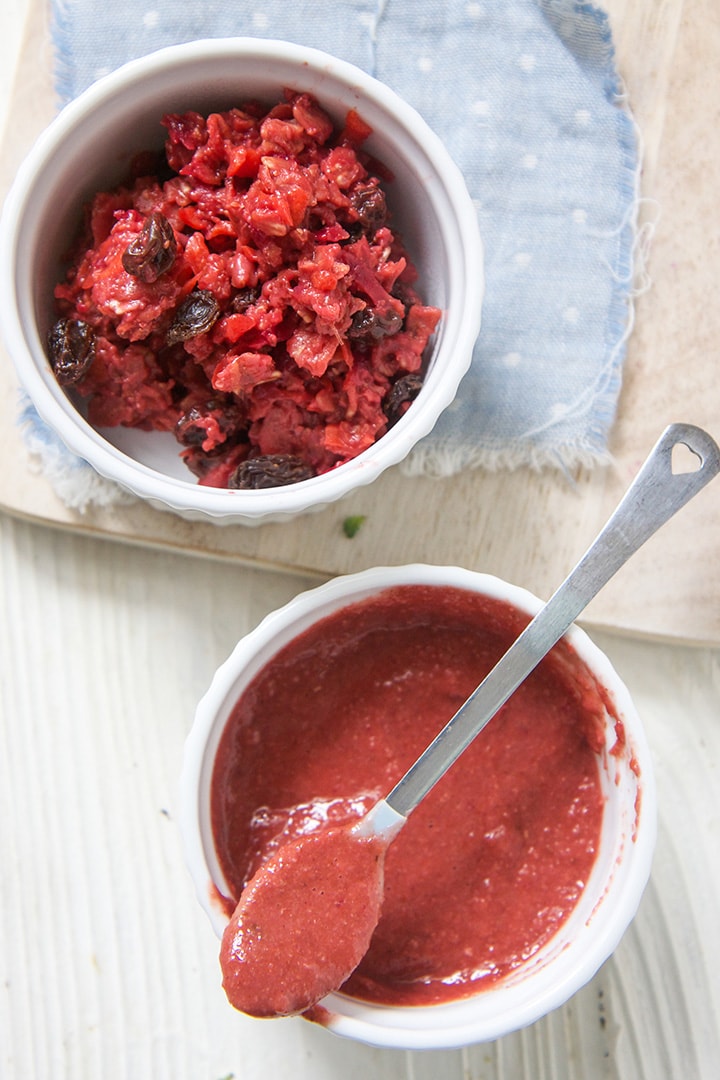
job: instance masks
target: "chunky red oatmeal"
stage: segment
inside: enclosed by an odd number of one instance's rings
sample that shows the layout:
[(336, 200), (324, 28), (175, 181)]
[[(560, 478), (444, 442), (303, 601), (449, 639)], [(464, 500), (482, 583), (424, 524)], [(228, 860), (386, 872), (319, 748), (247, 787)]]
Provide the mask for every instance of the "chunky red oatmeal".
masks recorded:
[(167, 134), (163, 161), (139, 159), (126, 185), (96, 195), (86, 210), (83, 232), (72, 252), (67, 277), (55, 290), (58, 318), (49, 335), (50, 358), (58, 380), (87, 399), (88, 420), (97, 427), (123, 426), (175, 432), (186, 464), (202, 484), (215, 487), (256, 488), (297, 482), (333, 469), (370, 447), (406, 410), (423, 385), (425, 348), (441, 316), (438, 309), (424, 305), (414, 288), (417, 275), (399, 236), (391, 228), (383, 185), (386, 170), (362, 149), (370, 129), (352, 109), (340, 132), (311, 95), (286, 92), (284, 100), (269, 110), (253, 103), (204, 117), (194, 112), (162, 117)]

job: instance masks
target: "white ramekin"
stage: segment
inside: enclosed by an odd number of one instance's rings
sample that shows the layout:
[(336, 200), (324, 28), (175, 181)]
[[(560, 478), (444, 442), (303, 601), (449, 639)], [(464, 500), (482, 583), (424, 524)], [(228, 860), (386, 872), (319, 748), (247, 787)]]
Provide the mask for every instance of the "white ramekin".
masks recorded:
[[(606, 657), (580, 628), (574, 626), (564, 637), (607, 694), (613, 713), (607, 715), (607, 749), (599, 758), (605, 804), (601, 844), (593, 870), (575, 910), (558, 932), (533, 958), (504, 981), (463, 1000), (436, 1006), (383, 1007), (334, 993), (321, 1002), (328, 1012), (327, 1026), (337, 1034), (379, 1046), (412, 1049), (451, 1048), (494, 1039), (525, 1026), (564, 1003), (589, 980), (612, 953), (635, 914), (649, 875), (656, 834), (656, 795), (650, 754), (641, 723), (627, 690)], [(269, 615), (241, 641), (218, 671), (199, 705), (186, 743), (180, 793), (180, 827), (187, 862), (199, 900), (220, 937), (228, 918), (216, 895), (227, 891), (215, 852), (210, 817), (210, 783), (218, 744), (235, 703), (249, 682), (277, 651), (319, 619), (340, 608), (394, 585), (413, 584), (452, 586), (498, 598), (531, 615), (543, 605), (535, 596), (495, 577), (454, 567), (412, 565), (375, 568), (336, 579), (302, 594)], [(616, 740), (616, 721), (621, 720), (626, 738), (622, 752), (609, 753)]]

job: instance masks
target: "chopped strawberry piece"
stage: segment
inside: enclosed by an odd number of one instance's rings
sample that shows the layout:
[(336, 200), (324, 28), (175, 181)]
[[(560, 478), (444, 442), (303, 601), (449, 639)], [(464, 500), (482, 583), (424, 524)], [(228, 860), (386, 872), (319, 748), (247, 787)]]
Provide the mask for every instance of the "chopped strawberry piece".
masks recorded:
[(281, 374), (276, 368), (273, 359), (268, 354), (256, 352), (244, 352), (237, 355), (229, 352), (215, 369), (212, 379), (213, 388), (222, 392), (235, 394), (239, 396), (248, 394), (258, 385), (279, 379)]
[(331, 335), (325, 335), (303, 328), (298, 328), (287, 342), (287, 351), (299, 367), (304, 369), (316, 376), (323, 375), (332, 361), (338, 348), (339, 343), (337, 338)]

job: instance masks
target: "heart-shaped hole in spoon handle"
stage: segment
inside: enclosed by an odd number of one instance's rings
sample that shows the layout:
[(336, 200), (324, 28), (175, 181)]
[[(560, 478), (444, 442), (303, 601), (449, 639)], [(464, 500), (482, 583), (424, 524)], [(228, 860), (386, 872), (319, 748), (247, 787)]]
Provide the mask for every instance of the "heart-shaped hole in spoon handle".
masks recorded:
[(681, 475), (696, 472), (703, 467), (703, 459), (697, 452), (693, 450), (685, 443), (681, 442), (676, 442), (672, 448), (671, 455), (671, 467), (673, 475)]

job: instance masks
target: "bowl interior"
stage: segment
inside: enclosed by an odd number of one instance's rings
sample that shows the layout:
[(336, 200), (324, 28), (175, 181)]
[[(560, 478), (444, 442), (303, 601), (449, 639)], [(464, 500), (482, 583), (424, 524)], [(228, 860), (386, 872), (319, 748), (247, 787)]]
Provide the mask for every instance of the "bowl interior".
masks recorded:
[[(85, 203), (97, 191), (110, 188), (124, 179), (130, 160), (140, 150), (161, 148), (165, 134), (159, 119), (166, 112), (219, 110), (255, 98), (273, 105), (287, 88), (313, 93), (340, 126), (349, 109), (355, 108), (374, 131), (365, 146), (390, 169), (394, 179), (386, 185), (394, 225), (405, 240), (420, 273), (423, 300), (447, 313), (435, 337), (425, 385), (411, 412), (415, 424), (447, 374), (434, 363), (439, 351), (454, 352), (461, 322), (473, 324), (474, 314), (467, 315), (463, 295), (467, 287), (465, 249), (467, 224), (457, 206), (471, 206), (437, 139), (417, 123), (420, 118), (389, 91), (342, 61), (280, 43), (238, 39), (177, 47), (133, 63), (99, 83), (66, 108), (36, 148), (19, 181), (14, 212), (17, 216), (13, 278), (21, 331), (34, 363), (29, 390), (41, 388), (40, 398), (66, 413), (74, 413), (63, 390), (58, 386), (46, 360), (44, 342), (53, 318), (53, 289), (62, 272), (63, 261)], [(173, 436), (119, 429), (96, 431), (75, 416), (89, 442), (106, 444), (157, 473), (197, 485), (181, 460)], [(405, 439), (405, 418), (380, 441), (386, 444)], [(475, 285), (480, 305), (479, 279)]]
[[(377, 1045), (411, 1048), (447, 1048), (498, 1037), (533, 1021), (564, 1002), (591, 977), (612, 952), (634, 914), (648, 876), (655, 835), (655, 810), (653, 777), (643, 731), (629, 695), (606, 658), (579, 629), (573, 628), (567, 637), (581, 662), (589, 668), (607, 695), (606, 744), (599, 758), (602, 789), (606, 800), (601, 844), (590, 880), (568, 922), (524, 967), (502, 982), (465, 1000), (429, 1007), (379, 1007), (336, 992), (324, 1000), (327, 1026), (337, 1033)], [(451, 568), (414, 567), (377, 569), (338, 579), (299, 597), (269, 617), (236, 647), (198, 708), (195, 725), (188, 740), (183, 777), (184, 836), (188, 861), (200, 900), (218, 936), (228, 921), (215, 892), (228, 893), (216, 856), (209, 812), (212, 772), (219, 741), (235, 702), (253, 677), (280, 648), (314, 622), (350, 602), (355, 602), (392, 584), (416, 583), (453, 585), (496, 596), (533, 615), (541, 607), (536, 597), (489, 576)], [(616, 746), (618, 721), (622, 722), (626, 740), (620, 749)]]

